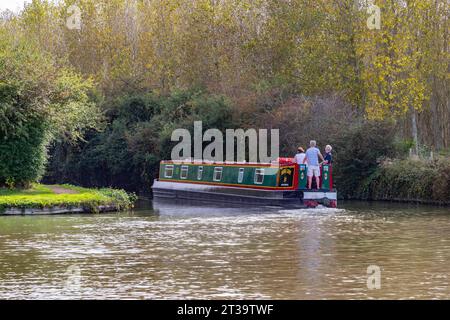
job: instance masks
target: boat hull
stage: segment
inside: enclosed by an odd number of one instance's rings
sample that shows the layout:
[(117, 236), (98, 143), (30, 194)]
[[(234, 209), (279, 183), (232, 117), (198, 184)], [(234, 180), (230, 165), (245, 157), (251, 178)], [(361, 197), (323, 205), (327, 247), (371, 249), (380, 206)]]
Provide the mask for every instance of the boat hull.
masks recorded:
[(331, 207), (336, 207), (336, 192), (293, 190), (289, 191), (277, 190), (272, 190), (248, 189), (232, 187), (172, 182), (155, 180), (152, 189), (154, 198), (178, 201), (193, 201), (209, 203), (221, 203), (229, 205), (250, 206), (276, 206), (298, 208), (316, 207), (320, 204)]

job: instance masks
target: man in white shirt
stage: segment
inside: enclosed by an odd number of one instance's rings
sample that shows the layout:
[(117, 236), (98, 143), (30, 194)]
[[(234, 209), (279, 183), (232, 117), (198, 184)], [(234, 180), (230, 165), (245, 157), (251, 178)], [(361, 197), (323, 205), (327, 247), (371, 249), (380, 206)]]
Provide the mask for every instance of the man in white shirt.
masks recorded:
[(306, 156), (304, 149), (301, 147), (298, 148), (298, 153), (296, 154), (294, 158), (296, 163), (299, 164), (299, 165), (304, 163), (304, 160)]
[(320, 168), (319, 157), (322, 162), (324, 161), (324, 157), (322, 155), (320, 151), (316, 146), (316, 141), (311, 139), (310, 143), (310, 147), (306, 152), (306, 156), (304, 160), (304, 163), (308, 163), (308, 170), (307, 174), (308, 180), (308, 189), (312, 189), (312, 181), (313, 175), (316, 179), (316, 188), (319, 189), (320, 187)]

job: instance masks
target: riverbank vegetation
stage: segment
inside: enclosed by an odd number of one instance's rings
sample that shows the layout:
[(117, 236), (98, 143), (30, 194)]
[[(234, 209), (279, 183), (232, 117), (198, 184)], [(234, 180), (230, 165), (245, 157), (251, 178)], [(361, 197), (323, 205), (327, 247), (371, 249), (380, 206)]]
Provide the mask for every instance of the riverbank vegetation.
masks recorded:
[[(445, 192), (433, 193), (439, 188), (430, 182), (416, 188), (410, 179), (398, 195), (384, 190), (389, 181), (403, 181), (395, 173), (408, 176), (409, 169), (420, 172), (430, 170), (429, 160), (413, 161), (406, 158), (444, 157), (443, 164), (450, 151), (449, 64), (449, 6), (445, 0), (375, 1), (381, 12), (381, 28), (371, 26), (368, 1), (342, 0), (245, 1), (177, 0), (134, 1), (116, 0), (69, 0), (57, 1), (35, 0), (19, 13), (3, 12), (0, 20), (0, 186), (27, 186), (43, 177), (46, 183), (69, 183), (92, 187), (112, 186), (139, 192), (148, 192), (160, 159), (168, 158), (174, 144), (169, 139), (174, 128), (192, 129), (194, 120), (203, 120), (203, 130), (211, 128), (280, 128), (281, 155), (291, 156), (299, 145), (305, 146), (311, 138), (318, 140), (320, 146), (332, 143), (335, 159), (335, 182), (341, 196), (348, 198), (388, 199), (406, 196), (410, 198), (445, 196)], [(391, 167), (386, 167), (386, 159), (396, 159)], [(439, 164), (434, 170), (447, 170)]]
[(450, 160), (446, 158), (423, 160), (415, 159), (388, 161), (383, 162), (375, 172), (363, 181), (361, 185), (354, 194), (355, 198), (367, 200), (392, 200), (439, 204), (450, 204)]
[(149, 190), (161, 159), (170, 159), (171, 150), (173, 145), (171, 138), (172, 131), (179, 128), (193, 129), (193, 122), (201, 120), (206, 127), (224, 130), (233, 126), (232, 111), (230, 103), (225, 97), (207, 94), (199, 90), (174, 92), (168, 96), (162, 96), (154, 94), (132, 95), (122, 96), (102, 106), (108, 126), (102, 131), (92, 131), (86, 137), (86, 143), (72, 144), (62, 142), (54, 144), (51, 153), (51, 159), (45, 181), (51, 183), (56, 183), (60, 181), (69, 181), (78, 185), (99, 186), (111, 185), (129, 190)]
[(98, 212), (100, 207), (105, 206), (109, 206), (119, 210), (124, 210), (132, 208), (135, 200), (134, 196), (126, 193), (125, 191), (106, 188), (98, 189), (90, 189), (72, 186), (73, 185), (52, 185), (32, 184), (28, 189), (0, 189), (0, 214), (3, 210), (17, 208), (23, 209), (28, 208), (51, 208), (55, 207), (74, 208), (82, 208), (90, 212)]
[(0, 155), (0, 186), (16, 187), (27, 187), (30, 183), (39, 179), (43, 175), (47, 158), (47, 146), (58, 139), (72, 143), (81, 139), (82, 134), (85, 129), (97, 127), (100, 114), (96, 105), (88, 94), (93, 91), (92, 81), (84, 79), (70, 67), (65, 67), (54, 61), (51, 55), (38, 49), (37, 45), (27, 40), (21, 35), (17, 36), (0, 34)]

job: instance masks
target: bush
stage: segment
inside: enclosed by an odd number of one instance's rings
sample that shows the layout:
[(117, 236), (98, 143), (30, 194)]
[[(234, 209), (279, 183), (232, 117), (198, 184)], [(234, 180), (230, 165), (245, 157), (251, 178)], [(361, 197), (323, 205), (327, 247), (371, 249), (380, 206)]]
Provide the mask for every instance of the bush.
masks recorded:
[(40, 52), (37, 48), (18, 39), (9, 39), (0, 33), (0, 187), (27, 186), (40, 178), (43, 173), (47, 158), (46, 148), (51, 140), (58, 138), (74, 141), (80, 139), (85, 128), (95, 128), (99, 119), (99, 113), (96, 105), (92, 103), (88, 94), (92, 88), (91, 81), (82, 79), (79, 75), (65, 68), (61, 68), (50, 55)]
[(394, 200), (439, 203), (450, 203), (450, 159), (446, 158), (442, 158), (435, 160), (396, 160), (392, 162), (386, 162), (381, 165), (374, 174), (367, 178), (360, 190), (360, 197), (364, 199), (375, 200)]
[(59, 143), (54, 145), (47, 175), (43, 181), (49, 183), (66, 182), (91, 187), (111, 186), (133, 191), (149, 192), (151, 184), (159, 171), (159, 160), (170, 158), (171, 151), (176, 142), (171, 141), (172, 131), (177, 128), (184, 128), (193, 130), (193, 121), (203, 121), (203, 129), (216, 128), (223, 130), (231, 127), (232, 112), (229, 102), (222, 96), (211, 95), (201, 90), (174, 91), (170, 96), (162, 96), (150, 93), (142, 94), (135, 94), (119, 97), (103, 106), (109, 124), (103, 132), (92, 132), (86, 136), (86, 142), (75, 146), (65, 143)]
[(107, 188), (97, 189), (88, 189), (69, 185), (53, 186), (65, 189), (73, 190), (73, 193), (61, 194), (56, 194), (52, 191), (51, 186), (47, 186), (39, 184), (32, 184), (29, 189), (9, 189), (7, 190), (0, 188), (0, 214), (4, 209), (11, 208), (49, 208), (57, 206), (68, 207), (82, 207), (87, 209), (91, 212), (99, 212), (99, 206), (114, 206), (118, 211), (123, 210), (127, 210), (133, 208), (137, 197), (133, 194), (129, 194), (122, 190), (111, 189)]
[(28, 187), (30, 182), (38, 180), (44, 172), (47, 153), (46, 147), (48, 140), (48, 135), (45, 129), (45, 125), (41, 122), (30, 122), (21, 128), (20, 132), (16, 132), (16, 134), (5, 139), (0, 144), (0, 186), (8, 186), (9, 188), (18, 187)]
[(362, 115), (354, 111), (352, 107), (336, 96), (320, 98), (308, 98), (292, 96), (283, 103), (270, 112), (268, 112), (261, 116), (261, 120), (257, 125), (261, 128), (278, 128), (280, 131), (280, 154), (287, 156), (293, 156), (297, 151), (298, 146), (308, 147), (310, 140), (316, 140), (321, 149), (327, 144), (331, 144), (344, 134), (350, 127), (358, 124), (363, 121)]
[(390, 122), (377, 122), (362, 120), (361, 122), (342, 128), (339, 132), (335, 132), (330, 138), (334, 149), (334, 180), (338, 189), (340, 198), (358, 198), (361, 185), (367, 177), (375, 173), (379, 164), (384, 158), (394, 156), (397, 152), (395, 145), (395, 125)]
[(391, 122), (376, 122), (366, 120), (362, 114), (356, 111), (336, 95), (324, 98), (316, 98), (306, 99), (302, 97), (292, 97), (272, 112), (266, 114), (260, 123), (260, 127), (271, 127), (280, 129), (281, 154), (292, 157), (296, 152), (298, 146), (308, 147), (309, 140), (316, 140), (322, 151), (327, 144), (331, 144), (333, 148), (334, 166), (334, 182), (340, 198), (355, 198), (358, 189), (365, 178), (375, 172), (380, 161), (385, 157), (389, 157), (398, 153), (395, 138), (395, 124)]

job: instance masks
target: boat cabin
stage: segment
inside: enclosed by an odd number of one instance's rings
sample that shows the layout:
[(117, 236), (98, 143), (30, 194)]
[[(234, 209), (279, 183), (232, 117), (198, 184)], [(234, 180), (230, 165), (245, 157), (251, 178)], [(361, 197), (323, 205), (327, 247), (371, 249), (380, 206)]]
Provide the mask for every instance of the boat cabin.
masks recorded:
[[(307, 166), (303, 164), (299, 165), (290, 158), (279, 158), (278, 161), (270, 163), (224, 162), (213, 162), (188, 160), (184, 161), (162, 161), (160, 166), (159, 181), (165, 181), (195, 184), (225, 186), (241, 188), (247, 188), (269, 190), (281, 190), (285, 191), (306, 190), (307, 186)], [(332, 169), (331, 165), (322, 165), (321, 190), (332, 190)]]

